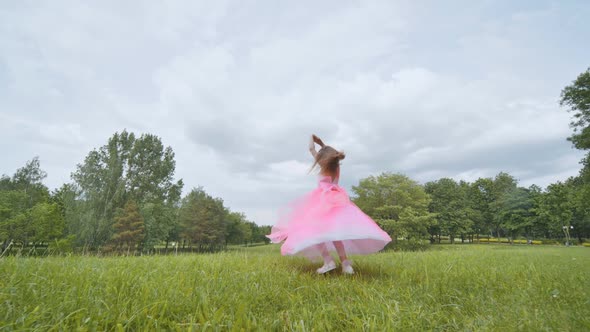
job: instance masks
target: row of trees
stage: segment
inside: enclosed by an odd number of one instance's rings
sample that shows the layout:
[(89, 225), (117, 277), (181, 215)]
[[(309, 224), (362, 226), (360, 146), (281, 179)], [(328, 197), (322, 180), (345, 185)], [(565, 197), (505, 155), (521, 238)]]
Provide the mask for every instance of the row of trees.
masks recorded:
[(25, 247), (52, 246), (62, 250), (70, 250), (74, 248), (118, 250), (151, 250), (160, 246), (167, 248), (171, 242), (184, 249), (217, 250), (229, 244), (239, 244), (265, 241), (269, 229), (247, 220), (244, 214), (230, 211), (219, 198), (213, 198), (201, 188), (192, 189), (185, 197), (181, 197), (183, 182), (173, 180), (175, 167), (174, 154), (170, 147), (165, 148), (158, 137), (148, 134), (137, 137), (132, 133), (124, 131), (112, 136), (105, 145), (90, 152), (72, 175), (72, 181), (51, 192), (43, 183), (46, 173), (41, 169), (39, 159), (34, 158), (12, 176), (3, 175), (0, 179), (0, 238), (3, 252), (13, 246)]
[(536, 239), (560, 239), (566, 237), (566, 231), (580, 241), (590, 237), (590, 215), (589, 200), (590, 186), (583, 183), (579, 177), (549, 185), (545, 190), (535, 185), (526, 188), (518, 186), (516, 179), (509, 174), (501, 172), (493, 178), (480, 178), (472, 183), (445, 178), (422, 185), (402, 174), (385, 173), (361, 180), (358, 186), (353, 187), (355, 203), (377, 221), (383, 229), (389, 233), (395, 241), (399, 238), (410, 239), (429, 238), (432, 243), (440, 242), (443, 236), (450, 238), (451, 242), (456, 238), (473, 241), (481, 236)]
[[(70, 250), (74, 247), (115, 249), (121, 251), (150, 250), (160, 246), (169, 248), (171, 241), (177, 247), (202, 251), (223, 249), (226, 245), (266, 241), (265, 234), (269, 234), (270, 226), (259, 226), (247, 220), (244, 214), (230, 211), (219, 198), (213, 198), (201, 188), (195, 188), (180, 200), (179, 194), (171, 200), (146, 199), (156, 195), (146, 190), (145, 196), (132, 196), (131, 191), (122, 189), (119, 195), (128, 197), (117, 204), (113, 202), (117, 194), (110, 195), (110, 201), (96, 202), (97, 198), (81, 189), (77, 182), (65, 185), (51, 193), (42, 183), (46, 175), (40, 168), (39, 160), (35, 158), (11, 177), (3, 176), (0, 181), (0, 234), (5, 250), (11, 243), (22, 247), (50, 245), (62, 250)], [(442, 236), (472, 240), (481, 236), (537, 239), (542, 238), (558, 239), (564, 237), (564, 227), (580, 241), (590, 237), (590, 187), (580, 176), (550, 185), (544, 190), (534, 185), (527, 188), (519, 187), (515, 178), (506, 173), (500, 173), (494, 178), (481, 178), (472, 183), (445, 178), (422, 185), (402, 174), (385, 173), (363, 179), (353, 189), (353, 199), (357, 205), (376, 220), (393, 238), (414, 239), (429, 238), (432, 243), (439, 242)], [(102, 192), (109, 187), (127, 188), (125, 184), (96, 181), (92, 193)], [(176, 186), (168, 186), (175, 190), (183, 184), (178, 181)]]

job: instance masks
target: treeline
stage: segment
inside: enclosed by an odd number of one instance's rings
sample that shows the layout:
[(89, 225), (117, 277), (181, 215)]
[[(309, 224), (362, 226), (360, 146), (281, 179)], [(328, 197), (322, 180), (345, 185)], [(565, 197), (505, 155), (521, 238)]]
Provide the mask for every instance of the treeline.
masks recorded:
[(46, 173), (41, 168), (38, 157), (34, 158), (12, 176), (4, 175), (0, 178), (0, 241), (3, 255), (13, 250), (35, 252), (39, 247), (50, 251), (69, 252), (77, 250), (87, 252), (106, 251), (149, 252), (162, 249), (167, 250), (173, 242), (175, 250), (185, 250), (212, 251), (224, 248), (229, 244), (245, 244), (265, 242), (269, 228), (247, 220), (244, 214), (230, 211), (220, 198), (213, 198), (201, 188), (194, 188), (185, 197), (181, 197), (183, 182), (173, 180), (175, 168), (174, 153), (170, 147), (165, 148), (157, 136), (146, 134), (137, 137), (132, 133), (125, 131), (112, 135), (105, 146), (90, 152), (72, 175), (72, 181), (51, 192), (43, 183)]
[(398, 239), (411, 240), (429, 239), (431, 243), (440, 243), (442, 237), (448, 238), (452, 244), (456, 238), (469, 242), (477, 241), (481, 237), (507, 238), (511, 241), (516, 239), (539, 240), (551, 239), (565, 242), (570, 241), (583, 242), (590, 237), (590, 183), (584, 183), (580, 177), (573, 177), (564, 182), (549, 185), (545, 190), (535, 185), (526, 188), (518, 186), (517, 180), (509, 174), (502, 172), (492, 178), (481, 178), (471, 183), (444, 178), (422, 185), (402, 174), (385, 173), (361, 180), (358, 186), (353, 187), (355, 203), (377, 221), (383, 229), (391, 235), (395, 243)]

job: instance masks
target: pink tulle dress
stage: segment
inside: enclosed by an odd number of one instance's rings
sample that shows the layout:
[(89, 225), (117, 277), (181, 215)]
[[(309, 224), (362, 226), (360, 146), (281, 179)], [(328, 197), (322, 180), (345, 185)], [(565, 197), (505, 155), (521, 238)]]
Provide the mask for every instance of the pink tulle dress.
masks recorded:
[(321, 256), (320, 244), (324, 243), (329, 251), (336, 251), (332, 241), (342, 241), (347, 254), (367, 254), (377, 252), (383, 249), (385, 245), (391, 241), (390, 236), (385, 232), (367, 215), (358, 208), (350, 199), (345, 189), (338, 185), (338, 180), (333, 181), (330, 176), (321, 176), (317, 188), (291, 203), (281, 211), (278, 222), (272, 227), (271, 232), (267, 237), (274, 243), (284, 242), (281, 248), (282, 255), (301, 255), (313, 260)]

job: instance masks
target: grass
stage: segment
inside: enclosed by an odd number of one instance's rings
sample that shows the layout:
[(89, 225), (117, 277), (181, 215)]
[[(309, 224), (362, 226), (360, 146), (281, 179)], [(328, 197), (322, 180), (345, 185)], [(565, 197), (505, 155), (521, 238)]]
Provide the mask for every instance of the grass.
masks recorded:
[(437, 250), (421, 252), (389, 252), (353, 258), (356, 275), (346, 276), (338, 270), (325, 275), (317, 275), (313, 272), (318, 265), (301, 258), (281, 257), (277, 246), (262, 246), (235, 250), (216, 254), (128, 257), (62, 257), (26, 258), (6, 257), (0, 260), (0, 330), (103, 331), (144, 330), (203, 331), (245, 330), (348, 331), (381, 331), (385, 330), (406, 331), (499, 331), (573, 331), (590, 330), (590, 248), (488, 245), (437, 246)]

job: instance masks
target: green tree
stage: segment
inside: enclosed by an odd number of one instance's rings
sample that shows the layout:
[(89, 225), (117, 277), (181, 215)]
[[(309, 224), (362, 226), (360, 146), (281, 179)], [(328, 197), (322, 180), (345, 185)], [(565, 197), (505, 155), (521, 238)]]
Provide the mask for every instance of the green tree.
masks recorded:
[(541, 187), (536, 185), (532, 185), (528, 188), (532, 206), (531, 209), (531, 223), (529, 227), (525, 230), (527, 238), (532, 239), (542, 237), (547, 237), (546, 234), (548, 219), (544, 217), (542, 211), (541, 206), (543, 203), (544, 197), (544, 193)]
[(533, 224), (535, 215), (534, 212), (534, 202), (529, 190), (525, 188), (515, 188), (505, 194), (502, 198), (501, 208), (498, 213), (501, 221), (500, 226), (507, 234), (511, 240), (520, 235), (526, 230), (531, 228)]
[[(569, 125), (573, 128), (573, 134), (568, 138), (578, 150), (590, 150), (590, 67), (583, 72), (568, 86), (562, 90), (560, 104), (562, 106), (567, 106), (567, 111), (573, 113), (573, 118)], [(588, 225), (590, 217), (589, 205), (590, 199), (590, 152), (588, 152), (581, 162), (582, 166), (579, 176), (568, 181), (573, 189), (572, 196), (574, 208), (572, 218), (572, 224), (574, 232), (581, 241), (583, 234), (588, 234)]]
[(183, 184), (181, 180), (173, 182), (175, 168), (174, 153), (170, 147), (164, 148), (159, 138), (150, 134), (144, 134), (137, 138), (134, 134), (124, 131), (120, 133), (116, 133), (109, 139), (107, 144), (90, 152), (72, 176), (77, 187), (78, 200), (81, 201), (78, 219), (81, 223), (77, 236), (81, 242), (94, 246), (103, 245), (111, 236), (115, 211), (123, 206), (126, 201), (134, 200), (149, 219), (149, 229), (145, 243), (150, 246), (169, 237), (165, 230), (174, 229), (168, 212), (178, 203)]
[(458, 183), (452, 179), (448, 178), (443, 178), (436, 181), (430, 182), (425, 185), (425, 191), (430, 195), (431, 199), (429, 206), (429, 211), (437, 216), (435, 218), (436, 222), (429, 228), (432, 243), (437, 236), (440, 244), (440, 233), (449, 235), (452, 244), (456, 236), (460, 234), (463, 240), (464, 236), (472, 233), (473, 219), (474, 212), (467, 197), (467, 191), (470, 187), (465, 183)]
[(570, 195), (572, 211), (571, 230), (572, 235), (576, 237), (581, 242), (586, 238), (590, 238), (590, 184), (583, 181), (583, 180), (580, 176), (569, 178), (565, 183), (570, 189)]
[(561, 95), (560, 106), (568, 106), (568, 112), (573, 112), (573, 118), (570, 124), (574, 131), (574, 133), (568, 139), (578, 149), (586, 150), (590, 149), (590, 67), (585, 72), (581, 73), (571, 85), (567, 86), (562, 90)]
[(179, 212), (179, 223), (181, 227), (180, 236), (191, 245), (197, 245), (199, 250), (210, 250), (218, 248), (225, 245), (227, 210), (223, 205), (223, 201), (218, 198), (214, 198), (207, 194), (201, 187), (193, 189), (183, 200)]
[(247, 221), (246, 224), (249, 228), (249, 232), (247, 231), (246, 230), (249, 240), (245, 241), (247, 242), (254, 243), (259, 243), (263, 242), (265, 243), (269, 243), (269, 240), (265, 235), (270, 233), (270, 227), (268, 226), (260, 226), (256, 224), (257, 223), (251, 221)]
[(493, 180), (491, 196), (492, 194), (492, 200), (489, 206), (490, 211), (492, 214), (492, 229), (496, 234), (497, 237), (501, 237), (503, 233), (502, 225), (504, 221), (503, 211), (509, 210), (509, 197), (517, 188), (517, 182), (515, 178), (507, 173), (501, 171)]
[(398, 236), (406, 238), (420, 238), (428, 235), (428, 228), (433, 221), (433, 216), (428, 210), (430, 198), (421, 185), (402, 174), (383, 173), (378, 176), (372, 176), (360, 180), (358, 185), (352, 188), (354, 194), (353, 201), (366, 213), (378, 222), (383, 229), (390, 234), (395, 243)]
[[(30, 241), (36, 242), (45, 241), (35, 234), (52, 234), (45, 229), (36, 229), (36, 227), (46, 226), (43, 222), (53, 218), (51, 209), (44, 205), (49, 199), (49, 190), (42, 182), (47, 176), (46, 172), (41, 169), (39, 157), (35, 157), (27, 162), (25, 166), (18, 169), (12, 177), (3, 175), (0, 181), (0, 237), (3, 251), (11, 242), (20, 243), (23, 247), (28, 245)], [(46, 216), (42, 215), (42, 211), (51, 215)]]
[(242, 213), (235, 212), (231, 212), (227, 214), (226, 230), (226, 234), (225, 238), (227, 243), (234, 244), (239, 244), (246, 243), (246, 240), (251, 237), (251, 230), (247, 223), (246, 216)]
[(539, 207), (539, 215), (546, 220), (546, 238), (559, 238), (563, 237), (563, 227), (569, 227), (572, 225), (573, 214), (575, 205), (572, 196), (572, 188), (565, 183), (561, 182), (557, 182), (548, 186), (541, 203)]
[(469, 195), (470, 204), (477, 216), (474, 220), (473, 228), (479, 239), (479, 234), (486, 234), (491, 235), (493, 227), (493, 222), (494, 216), (490, 206), (494, 200), (493, 189), (493, 179), (489, 178), (479, 178), (470, 186)]
[(149, 250), (162, 241), (166, 241), (166, 249), (168, 244), (173, 238), (177, 220), (177, 206), (170, 204), (155, 203), (149, 202), (142, 205), (141, 210), (141, 214), (144, 219), (145, 227), (145, 234), (143, 246)]
[(49, 197), (49, 189), (41, 182), (47, 177), (47, 173), (41, 169), (39, 157), (34, 157), (33, 159), (27, 162), (25, 166), (17, 170), (12, 179), (12, 189), (23, 191), (27, 198), (26, 208), (29, 209), (38, 203), (47, 201)]
[(30, 226), (29, 241), (36, 243), (46, 243), (55, 240), (64, 236), (64, 220), (57, 204), (53, 203), (37, 203), (30, 211)]
[(79, 228), (81, 225), (79, 221), (80, 213), (80, 202), (76, 200), (77, 194), (75, 185), (67, 183), (54, 190), (51, 194), (50, 202), (56, 205), (59, 213), (64, 221), (64, 236), (69, 237), (70, 240), (75, 239), (75, 235), (81, 233)]
[(21, 242), (24, 246), (26, 241), (28, 232), (28, 218), (26, 206), (28, 203), (28, 198), (24, 192), (25, 191), (9, 190), (0, 191), (0, 237), (2, 240), (2, 252), (8, 247), (11, 242)]
[[(243, 243), (247, 246), (249, 242), (250, 243), (254, 242), (254, 239), (252, 225), (246, 222), (239, 224), (239, 226), (243, 235)], [(265, 233), (267, 234), (271, 233), (269, 232), (270, 233)]]

